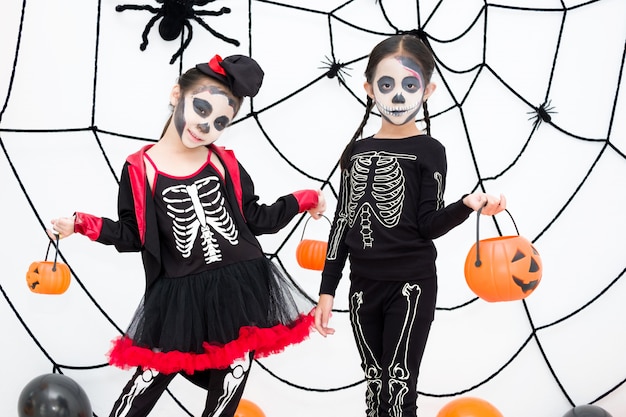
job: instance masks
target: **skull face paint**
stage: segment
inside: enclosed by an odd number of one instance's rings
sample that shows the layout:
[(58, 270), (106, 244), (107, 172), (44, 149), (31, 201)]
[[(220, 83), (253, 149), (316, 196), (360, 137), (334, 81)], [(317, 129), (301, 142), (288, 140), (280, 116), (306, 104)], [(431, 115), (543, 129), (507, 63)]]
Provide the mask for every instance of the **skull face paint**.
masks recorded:
[(424, 79), (420, 65), (410, 58), (401, 56), (402, 57), (389, 57), (382, 60), (378, 65), (374, 79), (373, 92), (377, 107), (382, 117), (394, 125), (403, 125), (414, 120), (422, 105), (424, 93)]
[(176, 107), (173, 118), (176, 129), (184, 144), (189, 147), (194, 147), (200, 145), (207, 145), (216, 141), (224, 130), (231, 122), (237, 110), (237, 102), (223, 89), (215, 85), (203, 85), (182, 98)]

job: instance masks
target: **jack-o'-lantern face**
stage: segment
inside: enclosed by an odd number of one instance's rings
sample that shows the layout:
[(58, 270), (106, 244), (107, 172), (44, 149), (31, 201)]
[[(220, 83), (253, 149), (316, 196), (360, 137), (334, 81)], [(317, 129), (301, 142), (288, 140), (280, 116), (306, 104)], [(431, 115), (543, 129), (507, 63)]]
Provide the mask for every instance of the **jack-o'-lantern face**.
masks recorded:
[(511, 277), (513, 281), (520, 289), (524, 294), (532, 292), (538, 286), (541, 276), (541, 259), (538, 253), (532, 244), (520, 246), (511, 261)]
[(494, 238), (482, 240), (473, 246), (467, 256), (465, 266), (465, 275), (468, 286), (477, 295), (489, 302), (519, 300), (525, 298), (533, 292), (540, 282), (542, 275), (542, 263), (540, 255), (533, 245), (525, 238), (521, 236), (503, 236)]
[(27, 285), (32, 292), (42, 294), (61, 294), (65, 292), (69, 286), (71, 276), (69, 268), (67, 265), (59, 262), (45, 261), (31, 263), (26, 276)]

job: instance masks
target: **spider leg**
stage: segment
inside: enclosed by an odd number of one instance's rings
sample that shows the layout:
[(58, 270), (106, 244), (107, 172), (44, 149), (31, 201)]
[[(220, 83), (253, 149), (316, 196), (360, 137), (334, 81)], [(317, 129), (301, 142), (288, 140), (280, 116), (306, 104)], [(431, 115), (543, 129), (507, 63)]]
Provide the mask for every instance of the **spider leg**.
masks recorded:
[(323, 67), (317, 67), (321, 69), (326, 69), (328, 70), (326, 74), (327, 78), (332, 78), (337, 77), (339, 82), (345, 84), (345, 80), (344, 75), (351, 76), (345, 69), (352, 69), (343, 64), (338, 61), (335, 61), (334, 56), (332, 60), (325, 55), (326, 61), (322, 61), (323, 64), (327, 64)]
[(194, 14), (197, 16), (219, 16), (225, 14), (231, 13), (231, 9), (226, 7), (222, 7), (221, 9), (217, 11), (203, 10), (194, 10)]
[(188, 31), (188, 35), (181, 46), (172, 57), (169, 64), (173, 64), (176, 60), (177, 58), (181, 56), (183, 52), (187, 47), (190, 43), (192, 38), (192, 27), (189, 21), (185, 21), (184, 27), (185, 26), (186, 27)]
[(146, 25), (143, 32), (142, 33), (142, 38), (143, 42), (140, 45), (140, 50), (144, 51), (146, 48), (148, 44), (148, 34), (154, 25), (154, 24), (158, 19), (162, 17), (160, 13), (151, 18)]
[(123, 5), (117, 5), (115, 9), (117, 10), (115, 11), (121, 12), (127, 10), (136, 10), (140, 11), (143, 10), (147, 10), (155, 14), (159, 13), (159, 9), (149, 5), (142, 5), (127, 4)]
[(239, 47), (240, 43), (235, 39), (229, 38), (213, 29), (200, 18), (196, 17), (193, 17), (194, 20), (216, 37), (228, 43), (232, 44)]

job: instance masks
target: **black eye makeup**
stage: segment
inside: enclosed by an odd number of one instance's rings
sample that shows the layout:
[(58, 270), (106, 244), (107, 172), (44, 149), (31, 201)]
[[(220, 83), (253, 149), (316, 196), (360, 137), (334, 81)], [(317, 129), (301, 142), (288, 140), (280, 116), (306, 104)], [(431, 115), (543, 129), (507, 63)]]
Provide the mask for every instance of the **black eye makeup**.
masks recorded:
[(230, 119), (226, 116), (221, 116), (217, 118), (216, 118), (214, 122), (214, 126), (216, 130), (221, 131), (227, 127), (230, 121)]
[(212, 113), (213, 109), (212, 105), (206, 100), (201, 99), (197, 98), (193, 98), (193, 108), (195, 112), (199, 115), (203, 117), (207, 117)]
[(382, 76), (377, 82), (378, 87), (380, 92), (384, 94), (393, 91), (393, 90), (395, 86), (395, 81), (392, 77), (386, 76)]
[(421, 87), (421, 83), (419, 79), (418, 78), (413, 76), (408, 76), (410, 77), (405, 77), (402, 81), (402, 86), (403, 90), (409, 93), (414, 93), (418, 91)]

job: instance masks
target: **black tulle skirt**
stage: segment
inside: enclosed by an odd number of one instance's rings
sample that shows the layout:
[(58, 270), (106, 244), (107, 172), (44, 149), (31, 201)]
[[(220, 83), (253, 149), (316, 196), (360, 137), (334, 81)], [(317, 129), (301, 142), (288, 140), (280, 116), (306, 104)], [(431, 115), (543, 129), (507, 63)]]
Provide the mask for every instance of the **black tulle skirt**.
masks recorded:
[(113, 365), (126, 368), (139, 366), (156, 370), (163, 373), (185, 372), (190, 374), (198, 370), (223, 368), (252, 351), (258, 358), (282, 351), (286, 346), (303, 341), (310, 333), (313, 323), (312, 309), (313, 303), (302, 296), (278, 267), (266, 257), (257, 259), (230, 265), (189, 276), (171, 279), (163, 278), (158, 280), (147, 291), (131, 322), (125, 335), (115, 340), (109, 355), (109, 362)]

